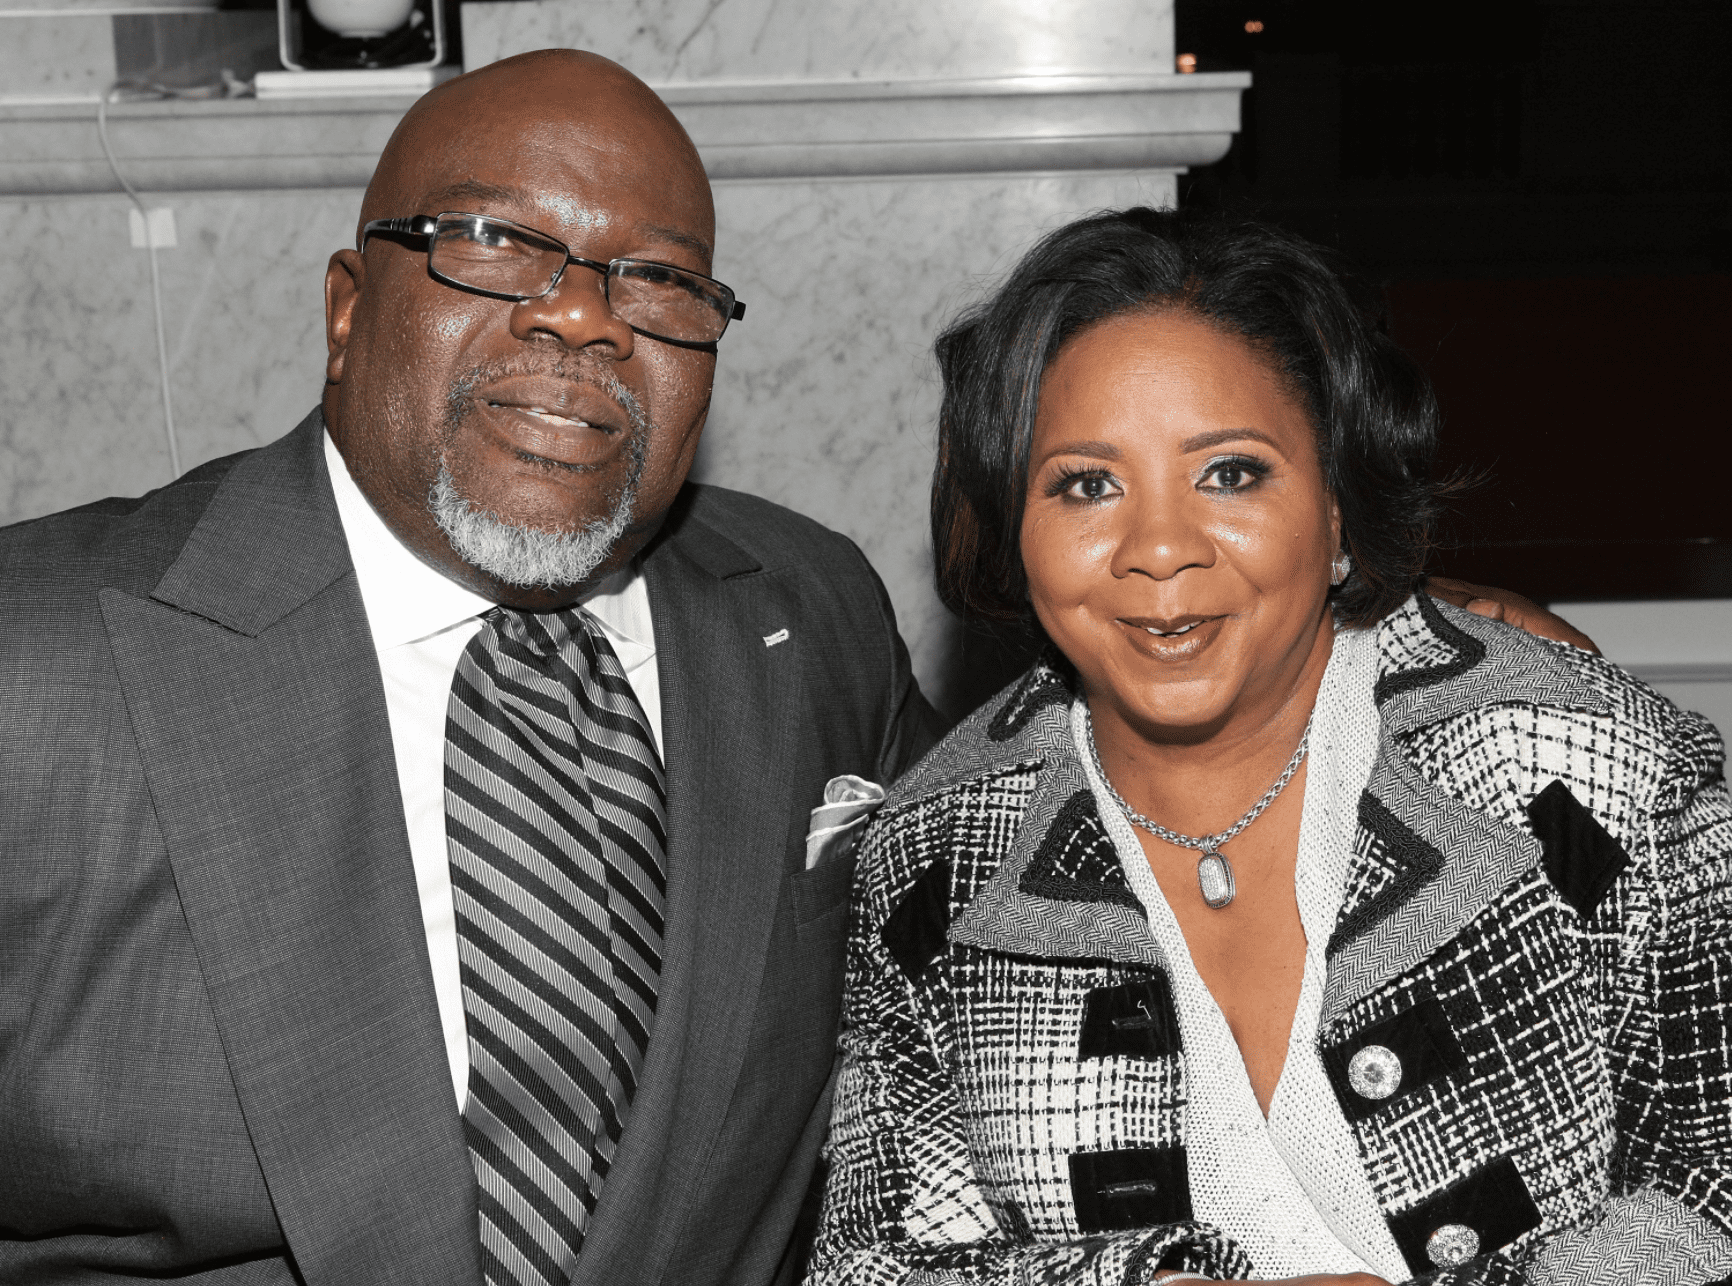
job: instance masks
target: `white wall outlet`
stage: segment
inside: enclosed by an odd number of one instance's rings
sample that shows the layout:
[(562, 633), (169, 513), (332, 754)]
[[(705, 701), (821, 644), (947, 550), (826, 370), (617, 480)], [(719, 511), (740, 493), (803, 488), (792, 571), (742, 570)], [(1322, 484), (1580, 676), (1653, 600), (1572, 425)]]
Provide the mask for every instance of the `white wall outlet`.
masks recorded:
[(153, 244), (157, 249), (177, 247), (177, 236), (174, 210), (170, 207), (153, 208), (149, 211), (148, 234), (145, 219), (135, 206), (129, 212), (130, 219), (131, 245), (135, 248), (146, 248)]

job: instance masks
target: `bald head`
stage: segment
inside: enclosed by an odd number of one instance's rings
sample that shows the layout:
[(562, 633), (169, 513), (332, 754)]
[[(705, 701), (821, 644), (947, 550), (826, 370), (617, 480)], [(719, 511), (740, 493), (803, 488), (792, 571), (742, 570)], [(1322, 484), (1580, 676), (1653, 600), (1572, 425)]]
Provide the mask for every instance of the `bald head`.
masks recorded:
[(428, 195), (446, 193), (476, 171), (469, 163), (479, 155), (497, 156), (501, 146), (523, 152), (524, 183), (535, 183), (537, 153), (558, 152), (580, 133), (586, 146), (615, 153), (618, 160), (646, 163), (663, 178), (674, 201), (703, 210), (706, 261), (713, 250), (713, 207), (701, 160), (688, 135), (668, 107), (644, 82), (615, 62), (594, 53), (569, 49), (547, 49), (516, 55), (443, 83), (419, 99), (403, 118), (384, 149), (366, 193), (359, 222), (400, 215)]
[[(502, 603), (539, 610), (565, 603), (630, 560), (656, 531), (686, 479), (707, 413), (715, 363), (714, 346), (638, 331), (614, 311), (611, 264), (638, 264), (632, 282), (655, 281), (657, 264), (685, 274), (711, 274), (715, 211), (695, 146), (665, 104), (638, 79), (610, 60), (573, 50), (547, 50), (511, 58), (448, 82), (420, 99), (394, 131), (365, 196), (360, 221), (393, 220), (395, 225), (333, 255), (327, 275), (327, 425), (356, 483), (399, 539), (450, 577)], [(517, 244), (563, 243), (571, 257), (540, 295), (500, 294), (436, 269), (433, 235), (413, 230), (419, 216), (470, 215), (458, 228), (516, 228)], [(500, 246), (482, 231), (469, 251), (440, 239), (440, 255), (493, 254)]]

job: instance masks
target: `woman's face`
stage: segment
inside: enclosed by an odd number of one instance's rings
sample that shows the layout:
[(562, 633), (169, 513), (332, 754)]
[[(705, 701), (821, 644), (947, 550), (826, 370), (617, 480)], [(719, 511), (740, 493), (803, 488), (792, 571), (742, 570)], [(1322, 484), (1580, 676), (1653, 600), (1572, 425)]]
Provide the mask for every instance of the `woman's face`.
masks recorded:
[(1338, 539), (1339, 513), (1324, 483), (1312, 423), (1267, 364), (1247, 343), (1176, 310), (1115, 317), (1081, 332), (1064, 346), (1042, 376), (1020, 545), (1034, 607), (1046, 632), (1079, 671), (1097, 720), (1121, 721), (1156, 739), (1193, 740), (1235, 727), (1244, 733), (1273, 720), (1328, 655), (1331, 630), (1326, 596)]

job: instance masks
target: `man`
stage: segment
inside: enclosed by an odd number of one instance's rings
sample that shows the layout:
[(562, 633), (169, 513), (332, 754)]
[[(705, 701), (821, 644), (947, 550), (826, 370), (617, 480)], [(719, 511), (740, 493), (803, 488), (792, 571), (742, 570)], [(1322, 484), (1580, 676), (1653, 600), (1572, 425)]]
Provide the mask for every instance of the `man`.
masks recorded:
[(836, 775), (893, 780), (934, 736), (880, 585), (852, 544), (767, 502), (686, 484), (732, 295), (708, 277), (714, 216), (696, 151), (659, 99), (619, 67), (590, 55), (552, 50), (499, 63), (430, 92), (393, 136), (362, 206), (360, 249), (338, 251), (326, 278), (330, 358), (322, 410), (269, 448), (211, 463), (139, 501), (107, 501), (0, 534), (0, 694), (9, 722), (0, 771), (0, 1281), (75, 1283), (143, 1278), (315, 1286), (659, 1282), (760, 1286), (798, 1271), (790, 1240), (827, 1122), (849, 865), (843, 856), (805, 865), (807, 815)]
[(272, 447), (210, 464), (140, 501), (110, 501), (9, 530), (0, 541), (7, 632), (0, 672), (9, 727), (0, 774), (0, 1282), (81, 1282), (133, 1277), (314, 1284), (767, 1283), (779, 1272), (827, 1123), (849, 862), (804, 863), (808, 813), (838, 774), (889, 782), (935, 734), (879, 583), (851, 543), (764, 501), (684, 484), (708, 408), (717, 339), (732, 299), (710, 279), (711, 197), (696, 151), (659, 99), (619, 67), (595, 56), (555, 51), (504, 62), (433, 91), (402, 122), (365, 197), (363, 248), (336, 253), (327, 278), (330, 355), (322, 410)]

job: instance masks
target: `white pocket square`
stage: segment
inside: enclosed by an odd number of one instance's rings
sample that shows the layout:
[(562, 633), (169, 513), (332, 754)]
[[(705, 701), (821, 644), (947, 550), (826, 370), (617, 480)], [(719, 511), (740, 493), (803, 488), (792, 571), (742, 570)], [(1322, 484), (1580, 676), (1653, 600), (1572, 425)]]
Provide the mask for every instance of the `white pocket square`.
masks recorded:
[(822, 861), (843, 857), (851, 853), (869, 819), (886, 797), (883, 786), (853, 775), (842, 775), (829, 780), (824, 790), (824, 803), (812, 810), (806, 845), (806, 870), (812, 869)]

